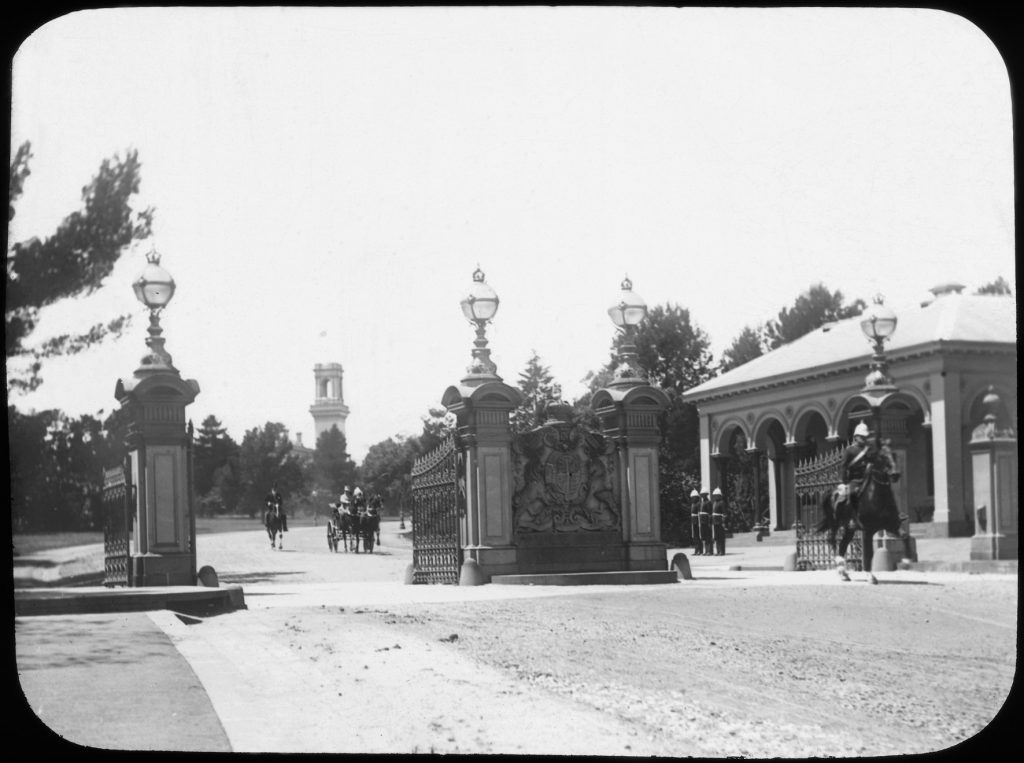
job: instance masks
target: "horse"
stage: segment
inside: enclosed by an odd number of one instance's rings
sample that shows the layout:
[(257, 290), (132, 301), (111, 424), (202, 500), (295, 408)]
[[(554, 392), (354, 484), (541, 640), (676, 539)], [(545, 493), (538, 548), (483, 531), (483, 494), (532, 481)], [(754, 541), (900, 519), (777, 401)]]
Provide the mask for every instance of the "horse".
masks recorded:
[(277, 544), (277, 548), (283, 550), (283, 529), (284, 525), (283, 510), (280, 503), (269, 505), (265, 515), (265, 526), (269, 536), (271, 549), (275, 549), (275, 541)]
[[(836, 555), (836, 564), (841, 580), (850, 581), (845, 559), (846, 551), (857, 529), (862, 529), (862, 554), (863, 568), (871, 585), (878, 582), (871, 569), (874, 552), (874, 535), (880, 531), (901, 535), (902, 518), (896, 505), (892, 485), (899, 477), (898, 473), (892, 473), (869, 466), (854, 509), (852, 495), (841, 503), (838, 512), (834, 506), (835, 491), (825, 495), (821, 504), (823, 519), (815, 529), (819, 532), (825, 531), (830, 548)], [(841, 528), (842, 534), (837, 544), (837, 534)], [(909, 542), (904, 538), (905, 547)]]
[(380, 542), (379, 536), (380, 520), (379, 514), (371, 513), (367, 513), (361, 517), (360, 524), (360, 534), (362, 538), (364, 551), (369, 552), (373, 552), (375, 538), (378, 546)]

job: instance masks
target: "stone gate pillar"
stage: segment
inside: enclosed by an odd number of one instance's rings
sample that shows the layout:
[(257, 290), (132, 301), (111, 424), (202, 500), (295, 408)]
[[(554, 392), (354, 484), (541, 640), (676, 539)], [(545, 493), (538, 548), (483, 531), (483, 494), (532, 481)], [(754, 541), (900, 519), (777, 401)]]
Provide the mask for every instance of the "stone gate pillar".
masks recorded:
[(150, 326), (152, 354), (146, 356), (131, 378), (118, 380), (114, 394), (122, 408), (128, 411), (130, 419), (128, 441), (132, 483), (137, 489), (131, 546), (132, 583), (135, 587), (196, 585), (195, 541), (191, 466), (189, 458), (190, 436), (186, 429), (185, 409), (199, 393), (199, 385), (195, 379), (183, 380), (162, 345), (158, 330)]
[(601, 422), (604, 434), (616, 443), (618, 463), (618, 479), (623, 541), (626, 547), (626, 565), (629, 570), (664, 570), (668, 569), (667, 546), (661, 540), (660, 530), (661, 526), (659, 493), (659, 447), (661, 439), (659, 416), (670, 404), (664, 391), (646, 384), (615, 384), (611, 386), (596, 393), (591, 404)]
[(450, 387), (444, 393), (442, 403), (456, 418), (464, 468), (466, 511), (462, 528), (464, 566), (470, 559), (479, 567), (480, 582), (487, 582), (492, 575), (517, 572), (516, 551), (512, 541), (512, 481), (510, 412), (521, 404), (524, 395), (518, 390), (505, 384), (497, 377), (482, 379), (467, 377), (458, 385)]
[(986, 411), (983, 421), (973, 431), (968, 447), (971, 455), (975, 520), (975, 533), (971, 540), (970, 559), (975, 560), (1018, 559), (1018, 526), (1017, 439), (1014, 429), (998, 419), (1000, 399), (991, 386), (983, 401)]

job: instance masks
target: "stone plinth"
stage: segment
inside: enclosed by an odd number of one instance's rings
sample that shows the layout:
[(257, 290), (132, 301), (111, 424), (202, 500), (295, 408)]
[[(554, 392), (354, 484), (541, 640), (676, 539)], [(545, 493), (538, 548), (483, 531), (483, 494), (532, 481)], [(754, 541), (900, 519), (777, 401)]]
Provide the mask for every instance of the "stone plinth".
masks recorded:
[(116, 382), (115, 397), (130, 416), (128, 443), (132, 483), (136, 488), (136, 493), (131, 542), (131, 586), (194, 586), (196, 579), (195, 542), (191, 466), (189, 454), (190, 436), (186, 429), (185, 409), (200, 391), (196, 380), (183, 380), (175, 369), (168, 364), (156, 362), (139, 368), (132, 378)]
[(600, 419), (604, 434), (616, 443), (618, 458), (618, 479), (623, 541), (626, 547), (626, 570), (665, 570), (667, 566), (667, 546), (661, 542), (660, 531), (661, 522), (659, 493), (658, 454), (661, 437), (659, 417), (670, 403), (663, 390), (644, 384), (613, 386), (600, 390), (594, 395), (592, 406)]

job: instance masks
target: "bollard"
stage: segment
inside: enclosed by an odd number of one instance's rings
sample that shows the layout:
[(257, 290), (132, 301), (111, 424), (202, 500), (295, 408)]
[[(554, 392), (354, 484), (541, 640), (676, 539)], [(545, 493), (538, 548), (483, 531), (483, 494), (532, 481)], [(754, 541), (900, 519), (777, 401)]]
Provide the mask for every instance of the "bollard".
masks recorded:
[(477, 562), (471, 558), (467, 558), (461, 567), (459, 585), (462, 586), (473, 586), (485, 584), (484, 576)]
[(414, 576), (415, 566), (412, 564), (407, 565), (405, 572), (404, 584), (409, 585), (414, 584)]
[(687, 580), (692, 580), (693, 576), (688, 559), (684, 553), (677, 553), (672, 557), (671, 568), (676, 570), (678, 579)]
[(894, 554), (887, 548), (876, 549), (873, 557), (870, 572), (887, 572), (896, 570), (896, 559)]
[(784, 560), (783, 571), (797, 571), (798, 567), (797, 562), (797, 555), (795, 552), (787, 555)]
[(217, 574), (212, 566), (206, 565), (201, 568), (197, 574), (197, 585), (204, 587), (219, 587), (219, 582)]

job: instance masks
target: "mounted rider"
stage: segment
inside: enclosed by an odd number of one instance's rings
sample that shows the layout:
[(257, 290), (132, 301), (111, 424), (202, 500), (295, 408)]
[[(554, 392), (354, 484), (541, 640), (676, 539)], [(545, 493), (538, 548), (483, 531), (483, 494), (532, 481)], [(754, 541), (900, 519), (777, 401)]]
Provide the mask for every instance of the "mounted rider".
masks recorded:
[[(853, 434), (853, 442), (844, 450), (841, 465), (841, 482), (836, 488), (836, 506), (846, 501), (850, 502), (856, 518), (857, 499), (863, 488), (870, 467), (878, 461), (879, 449), (876, 441), (871, 438), (871, 433), (866, 423), (862, 421), (856, 427)], [(860, 525), (859, 518), (856, 525)]]
[(265, 516), (265, 525), (269, 525), (271, 513), (275, 513), (281, 518), (282, 526), (282, 531), (287, 532), (287, 515), (283, 508), (283, 497), (278, 490), (276, 481), (272, 487), (270, 492), (265, 496), (265, 502), (267, 509)]

